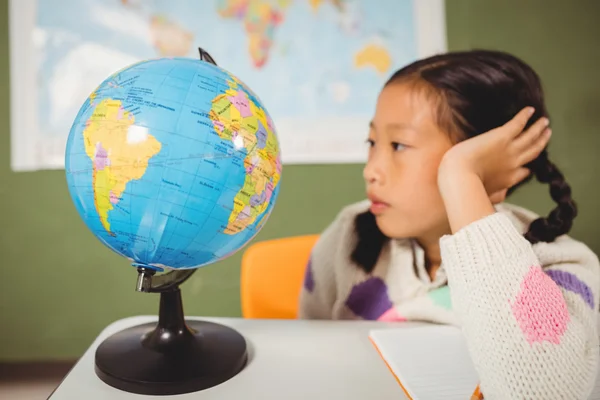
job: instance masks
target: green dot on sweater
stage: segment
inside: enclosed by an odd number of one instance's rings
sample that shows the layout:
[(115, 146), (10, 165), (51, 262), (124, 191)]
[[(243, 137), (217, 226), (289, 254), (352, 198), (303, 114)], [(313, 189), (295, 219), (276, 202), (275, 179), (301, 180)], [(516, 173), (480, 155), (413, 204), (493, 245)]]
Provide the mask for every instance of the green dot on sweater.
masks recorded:
[(444, 285), (443, 287), (430, 291), (429, 295), (433, 302), (435, 304), (439, 306), (448, 310), (452, 309), (449, 287)]

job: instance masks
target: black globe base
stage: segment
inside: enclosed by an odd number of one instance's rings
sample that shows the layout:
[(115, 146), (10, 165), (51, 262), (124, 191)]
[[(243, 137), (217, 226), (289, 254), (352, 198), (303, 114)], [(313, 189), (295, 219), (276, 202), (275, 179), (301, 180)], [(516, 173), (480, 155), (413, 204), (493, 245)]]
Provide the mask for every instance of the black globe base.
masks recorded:
[(132, 393), (148, 395), (173, 395), (193, 392), (211, 388), (232, 378), (243, 369), (247, 361), (247, 346), (244, 337), (234, 329), (223, 325), (205, 321), (185, 321), (179, 288), (161, 292), (159, 319), (158, 324), (145, 324), (126, 329), (111, 336), (101, 343), (95, 352), (95, 370), (98, 377), (107, 384), (118, 389)]

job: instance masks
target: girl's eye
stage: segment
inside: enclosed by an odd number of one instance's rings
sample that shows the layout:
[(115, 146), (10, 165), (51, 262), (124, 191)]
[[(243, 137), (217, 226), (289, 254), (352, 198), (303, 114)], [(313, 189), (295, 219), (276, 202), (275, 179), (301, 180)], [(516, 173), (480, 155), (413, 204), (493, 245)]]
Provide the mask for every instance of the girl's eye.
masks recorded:
[(394, 151), (398, 151), (402, 150), (406, 148), (406, 146), (400, 143), (396, 142), (392, 142), (392, 146), (394, 150)]
[(367, 144), (370, 148), (374, 147), (375, 143), (375, 141), (371, 139), (367, 139), (366, 144), (367, 142)]

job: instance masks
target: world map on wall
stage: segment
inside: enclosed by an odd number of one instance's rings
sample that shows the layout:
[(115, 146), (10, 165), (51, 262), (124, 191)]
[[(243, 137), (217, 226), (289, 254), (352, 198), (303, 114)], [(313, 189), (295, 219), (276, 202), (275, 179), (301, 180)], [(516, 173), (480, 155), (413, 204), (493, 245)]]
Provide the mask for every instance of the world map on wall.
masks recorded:
[(364, 139), (379, 91), (394, 70), (416, 59), (422, 52), (417, 35), (422, 26), (417, 26), (419, 7), (413, 0), (232, 0), (26, 0), (35, 3), (35, 22), (31, 35), (36, 57), (36, 111), (36, 140), (43, 151), (38, 150), (37, 159), (44, 160), (47, 167), (62, 167), (65, 141), (77, 110), (98, 84), (115, 71), (142, 60), (160, 57), (198, 57), (198, 46), (207, 50), (221, 67), (235, 74), (257, 93), (277, 125), (281, 143), (283, 162), (358, 160), (364, 152)]

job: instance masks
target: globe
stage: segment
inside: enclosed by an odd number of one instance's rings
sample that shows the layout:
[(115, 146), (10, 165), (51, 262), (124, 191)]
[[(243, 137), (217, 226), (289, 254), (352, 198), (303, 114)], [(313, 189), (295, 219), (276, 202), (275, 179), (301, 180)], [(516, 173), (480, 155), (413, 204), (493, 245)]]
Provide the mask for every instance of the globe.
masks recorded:
[(130, 260), (133, 266), (159, 271), (198, 268), (225, 258), (242, 248), (259, 232), (271, 213), (279, 192), (282, 167), (278, 138), (272, 119), (257, 95), (238, 78), (222, 68), (204, 61), (184, 58), (160, 58), (136, 63), (111, 75), (94, 90), (81, 107), (72, 125), (66, 146), (65, 167), (69, 193), (80, 216), (94, 235), (109, 248)]

